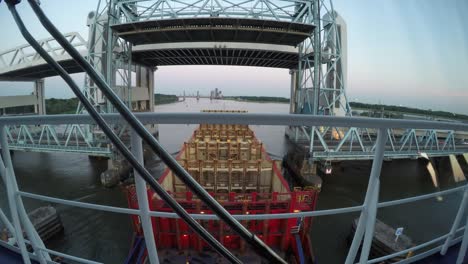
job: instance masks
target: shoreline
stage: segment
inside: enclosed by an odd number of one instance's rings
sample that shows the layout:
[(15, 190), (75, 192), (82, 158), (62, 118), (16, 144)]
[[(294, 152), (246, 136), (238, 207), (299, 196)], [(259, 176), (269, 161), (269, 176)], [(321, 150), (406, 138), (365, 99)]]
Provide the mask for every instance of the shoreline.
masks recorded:
[(219, 100), (225, 100), (241, 102), (261, 103), (272, 103), (285, 104), (289, 104), (289, 102), (285, 102), (269, 100), (264, 101), (258, 100), (254, 100), (231, 98), (224, 98)]

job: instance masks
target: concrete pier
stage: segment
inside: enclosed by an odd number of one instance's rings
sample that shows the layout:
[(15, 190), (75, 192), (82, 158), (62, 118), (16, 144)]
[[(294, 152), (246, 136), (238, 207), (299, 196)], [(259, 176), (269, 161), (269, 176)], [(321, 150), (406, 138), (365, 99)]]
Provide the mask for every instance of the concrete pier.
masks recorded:
[(28, 218), (29, 217), (35, 229), (43, 241), (46, 241), (50, 239), (63, 232), (64, 228), (59, 215), (54, 207), (50, 206), (41, 207), (36, 209), (28, 214)]

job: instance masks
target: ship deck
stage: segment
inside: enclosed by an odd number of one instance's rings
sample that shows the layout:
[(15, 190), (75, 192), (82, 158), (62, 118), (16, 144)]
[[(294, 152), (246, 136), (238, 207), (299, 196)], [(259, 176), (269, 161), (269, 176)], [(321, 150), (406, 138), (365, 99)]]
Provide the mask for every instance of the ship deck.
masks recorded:
[[(188, 260), (192, 263), (223, 263), (221, 258), (211, 251), (205, 251), (202, 253), (195, 251), (187, 251), (183, 252), (174, 250), (163, 249), (158, 251), (161, 264), (162, 263), (184, 263)], [(443, 256), (437, 253), (418, 261), (414, 262), (416, 264), (450, 264), (455, 263), (459, 252), (461, 243), (459, 243), (449, 248), (445, 256)], [(4, 243), (0, 242), (0, 263), (17, 264), (22, 264), (23, 262), (20, 254), (9, 247), (5, 247)], [(245, 263), (260, 263), (260, 261), (256, 255), (248, 252), (237, 256)], [(464, 262), (462, 263), (468, 263), (468, 255), (465, 255)], [(38, 264), (37, 261), (32, 260), (32, 264)]]
[[(166, 249), (163, 249), (158, 251), (160, 263), (191, 263), (210, 264), (229, 263), (225, 259), (215, 252), (211, 250), (204, 250), (203, 252), (199, 252), (195, 250), (186, 250), (182, 251)], [(233, 252), (236, 257), (244, 263), (262, 263), (262, 258), (260, 257), (254, 252), (250, 250), (245, 250), (247, 251), (243, 253), (237, 252)], [(274, 250), (282, 257), (284, 257), (284, 254), (278, 250)]]
[[(21, 264), (25, 263), (23, 262), (21, 254), (19, 253), (19, 249), (15, 247), (13, 247), (0, 240), (0, 263), (17, 264)], [(36, 261), (31, 259), (31, 263), (33, 264), (37, 264), (40, 263)]]
[[(450, 247), (445, 255), (441, 255), (438, 253), (436, 253), (426, 258), (413, 262), (416, 264), (451, 264), (456, 263), (457, 258), (460, 250), (461, 242)], [(468, 263), (468, 254), (465, 254), (465, 257), (463, 262), (461, 263)]]

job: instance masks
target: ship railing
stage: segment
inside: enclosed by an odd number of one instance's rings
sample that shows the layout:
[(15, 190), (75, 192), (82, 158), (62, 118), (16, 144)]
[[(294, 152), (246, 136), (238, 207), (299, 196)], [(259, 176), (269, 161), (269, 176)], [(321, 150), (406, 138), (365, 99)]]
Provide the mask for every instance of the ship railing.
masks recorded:
[[(445, 254), (449, 246), (461, 242), (457, 263), (462, 263), (468, 243), (468, 220), (463, 219), (466, 215), (466, 206), (468, 202), (468, 190), (466, 182), (455, 188), (407, 198), (379, 203), (380, 175), (385, 150), (385, 146), (389, 129), (397, 128), (412, 129), (433, 129), (463, 131), (468, 131), (468, 124), (413, 120), (326, 117), (322, 116), (275, 114), (171, 113), (144, 113), (136, 115), (144, 124), (196, 124), (202, 123), (219, 124), (223, 123), (234, 124), (285, 126), (319, 126), (371, 128), (378, 130), (376, 143), (368, 186), (363, 204), (358, 206), (322, 210), (275, 214), (264, 214), (232, 215), (236, 220), (258, 220), (281, 219), (305, 217), (315, 217), (360, 212), (359, 222), (349, 251), (347, 256), (346, 263), (354, 263), (361, 243), (362, 247), (359, 263), (377, 263), (398, 256), (423, 249), (430, 248), (397, 263), (409, 263), (439, 252)], [(368, 259), (372, 240), (377, 211), (380, 208), (405, 204), (439, 197), (455, 193), (463, 193), (463, 197), (450, 230), (446, 234), (408, 249), (375, 259)], [(143, 219), (151, 217), (178, 218), (175, 213), (152, 211), (140, 206), (138, 210), (69, 200), (21, 191), (18, 189), (11, 159), (6, 131), (6, 126), (11, 125), (75, 124), (93, 124), (91, 117), (84, 115), (57, 115), (55, 116), (40, 116), (8, 117), (0, 118), (0, 137), (2, 148), (2, 159), (0, 159), (0, 172), (6, 187), (8, 200), (12, 214), (12, 221), (6, 218), (1, 210), (0, 219), (13, 235), (16, 241), (26, 240), (21, 230), (25, 229), (28, 239), (34, 242), (36, 252), (42, 252), (67, 259), (84, 263), (99, 263), (94, 261), (47, 249), (40, 239), (30, 222), (21, 198), (30, 198), (46, 202), (108, 212), (139, 216)], [(204, 220), (219, 220), (216, 215), (204, 214), (192, 214), (193, 219)], [(109, 114), (104, 116), (109, 123), (124, 122), (118, 114)], [(144, 204), (148, 205), (146, 192), (137, 192), (139, 205)], [(151, 230), (150, 221), (142, 221), (143, 230)], [(34, 259), (40, 259), (28, 253), (26, 247), (14, 249), (27, 254)], [(12, 248), (7, 243), (0, 241), (1, 245)], [(132, 139), (139, 138), (136, 133), (132, 133)], [(462, 220), (467, 221), (464, 225)]]
[[(248, 202), (249, 204), (260, 203), (266, 204), (266, 202), (275, 203), (284, 203), (284, 202), (312, 204), (313, 198), (311, 194), (315, 192), (315, 190), (298, 190), (300, 191), (286, 192), (257, 192), (255, 191), (247, 193), (225, 192), (209, 192), (216, 200), (220, 201), (224, 201), (226, 203), (235, 203)], [(189, 191), (183, 192), (169, 192), (171, 196), (177, 199), (192, 202), (197, 202), (201, 201)], [(164, 201), (158, 200), (162, 204), (164, 204)], [(154, 194), (151, 192), (150, 197)]]

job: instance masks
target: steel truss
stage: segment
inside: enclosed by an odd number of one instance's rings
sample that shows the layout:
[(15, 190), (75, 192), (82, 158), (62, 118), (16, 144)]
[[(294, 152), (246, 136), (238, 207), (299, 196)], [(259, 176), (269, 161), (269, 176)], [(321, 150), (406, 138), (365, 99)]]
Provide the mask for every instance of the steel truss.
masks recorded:
[[(119, 14), (119, 23), (123, 23), (161, 19), (175, 19), (205, 17), (231, 17), (250, 19), (258, 19), (284, 21), (303, 23), (309, 23), (304, 18), (309, 17), (312, 12), (311, 8), (313, 1), (295, 0), (279, 0), (275, 1), (267, 0), (251, 0), (241, 1), (219, 0), (187, 0), (183, 1), (175, 0), (114, 0), (116, 12)], [(301, 9), (297, 10), (300, 5)]]
[[(315, 161), (348, 160), (363, 160), (372, 159), (375, 151), (377, 133), (376, 129), (351, 127), (300, 127), (294, 131), (301, 131), (303, 137), (297, 142), (311, 145), (313, 149), (309, 151)], [(400, 129), (389, 129), (386, 131), (387, 137), (384, 155), (386, 159), (411, 158), (419, 158), (423, 152), (433, 157), (442, 156), (447, 156), (451, 154), (462, 154), (468, 150), (468, 146), (462, 143), (462, 138), (467, 137), (467, 134), (456, 133), (451, 130)], [(310, 129), (315, 129), (314, 136), (314, 141), (310, 141)]]
[[(273, 20), (314, 25), (316, 29), (298, 48), (300, 57), (296, 69), (291, 70), (295, 84), (292, 88), (291, 113), (339, 116), (351, 116), (351, 110), (346, 95), (346, 26), (343, 20), (333, 8), (333, 3), (329, 0), (306, 1), (298, 0), (250, 0), (242, 1), (214, 0), (192, 0), (188, 1), (168, 0), (99, 0), (95, 11), (88, 16), (89, 34), (88, 43), (77, 33), (69, 33), (64, 35), (77, 48), (81, 48), (87, 54), (86, 58), (107, 81), (124, 102), (132, 108), (132, 89), (139, 85), (132, 78), (139, 68), (132, 61), (132, 45), (120, 38), (111, 30), (111, 26), (126, 23), (152, 20), (207, 17), (217, 17)], [(45, 151), (78, 152), (102, 156), (112, 156), (107, 140), (93, 124), (76, 124), (56, 127), (52, 125), (30, 126), (10, 126), (7, 131), (12, 150)], [(292, 138), (309, 146), (311, 160), (358, 159), (368, 159), (375, 148), (376, 131), (362, 128), (314, 127), (303, 126), (293, 130)], [(453, 131), (429, 130), (389, 130), (385, 156), (391, 157), (417, 157), (419, 152), (427, 152), (436, 155), (446, 155), (456, 153), (461, 146), (458, 139)], [(0, 54), (0, 68), (5, 71), (37, 64), (42, 59), (27, 44)], [(84, 82), (83, 92), (96, 109), (103, 113), (111, 113), (115, 111), (86, 74)], [(39, 42), (51, 56), (59, 60), (69, 55), (50, 37)], [(114, 127), (120, 136), (127, 133), (125, 126), (121, 125)], [(75, 114), (85, 114), (83, 107), (79, 104)]]
[[(42, 58), (30, 45), (26, 44), (0, 53), (0, 73), (9, 72), (46, 63)], [(65, 51), (56, 41), (54, 38), (48, 38), (46, 39), (38, 40), (39, 43), (47, 52), (51, 56), (57, 61), (70, 60), (70, 56)], [(87, 43), (79, 33), (75, 32), (64, 34), (64, 36), (74, 47), (82, 52), (82, 54), (86, 54)]]
[(59, 152), (82, 153), (94, 156), (112, 157), (112, 154), (110, 146), (106, 140), (96, 140), (96, 138), (91, 138), (84, 130), (92, 125), (86, 124), (72, 124), (70, 125), (42, 125), (38, 126), (34, 125), (17, 125), (6, 126), (7, 139), (11, 149), (16, 150), (38, 152)]
[[(86, 124), (73, 124), (68, 126), (62, 125), (11, 125), (6, 127), (8, 142), (12, 150), (36, 151), (41, 152), (63, 152), (84, 153), (95, 156), (114, 157), (107, 139), (97, 140), (97, 137), (92, 138), (82, 129), (92, 125)], [(453, 154), (462, 154), (468, 152), (468, 145), (462, 143), (462, 138), (468, 135), (450, 130), (402, 129), (388, 129), (384, 156), (389, 159), (408, 158), (416, 158), (421, 157), (421, 153), (425, 153), (430, 156), (447, 156)], [(315, 138), (313, 142), (314, 149), (312, 153), (316, 161), (345, 160), (363, 160), (372, 159), (375, 151), (377, 130), (369, 128), (345, 127), (321, 127), (316, 127)], [(119, 136), (123, 136), (128, 127), (123, 124), (114, 126)], [(310, 142), (308, 126), (298, 127), (305, 136), (303, 140)]]

